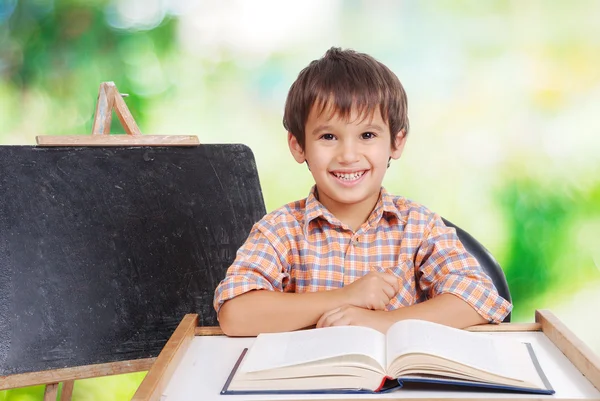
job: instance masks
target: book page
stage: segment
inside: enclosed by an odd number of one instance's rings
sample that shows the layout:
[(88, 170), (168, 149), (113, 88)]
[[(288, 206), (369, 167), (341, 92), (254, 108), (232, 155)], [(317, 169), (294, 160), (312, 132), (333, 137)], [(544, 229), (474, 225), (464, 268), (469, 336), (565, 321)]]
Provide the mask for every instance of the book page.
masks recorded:
[(240, 369), (243, 372), (259, 371), (300, 364), (347, 355), (362, 355), (370, 357), (377, 363), (382, 374), (386, 364), (385, 337), (382, 333), (370, 328), (354, 326), (341, 326), (292, 332), (260, 334), (248, 352)]
[(519, 342), (501, 338), (495, 338), (488, 334), (470, 332), (420, 320), (405, 320), (395, 324), (387, 331), (387, 360), (390, 365), (398, 356), (414, 353), (430, 354), (500, 376), (520, 380), (531, 377), (531, 371), (536, 372), (525, 345)]

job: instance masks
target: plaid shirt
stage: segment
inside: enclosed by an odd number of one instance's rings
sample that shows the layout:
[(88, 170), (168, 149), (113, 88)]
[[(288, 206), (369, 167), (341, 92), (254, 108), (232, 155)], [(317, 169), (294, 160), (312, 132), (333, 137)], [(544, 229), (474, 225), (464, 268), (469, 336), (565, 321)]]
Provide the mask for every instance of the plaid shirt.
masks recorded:
[(217, 312), (225, 301), (252, 290), (264, 290), (301, 293), (337, 289), (353, 282), (371, 271), (392, 273), (402, 280), (400, 290), (387, 306), (387, 311), (408, 306), (443, 293), (454, 294), (468, 303), (490, 322), (501, 322), (512, 308), (511, 304), (499, 296), (492, 282), (460, 242), (453, 228), (446, 227), (440, 217), (423, 206), (402, 197), (390, 195), (383, 187), (377, 204), (367, 220), (356, 232), (333, 216), (317, 199), (314, 186), (308, 198), (288, 204), (268, 214), (253, 227), (246, 242), (238, 251), (235, 260), (215, 291), (214, 306)]

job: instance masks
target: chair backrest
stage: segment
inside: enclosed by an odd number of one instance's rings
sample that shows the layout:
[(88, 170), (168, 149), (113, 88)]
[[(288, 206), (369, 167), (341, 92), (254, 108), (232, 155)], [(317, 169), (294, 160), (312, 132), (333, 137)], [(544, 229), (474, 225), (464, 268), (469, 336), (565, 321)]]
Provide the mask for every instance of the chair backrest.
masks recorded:
[[(458, 237), (468, 252), (478, 261), (482, 268), (491, 279), (498, 291), (499, 295), (511, 303), (511, 297), (507, 281), (503, 271), (500, 265), (490, 252), (478, 241), (472, 236), (464, 230), (447, 220), (442, 218), (446, 226), (455, 228)], [(509, 313), (504, 320), (504, 322), (510, 322), (511, 314)]]

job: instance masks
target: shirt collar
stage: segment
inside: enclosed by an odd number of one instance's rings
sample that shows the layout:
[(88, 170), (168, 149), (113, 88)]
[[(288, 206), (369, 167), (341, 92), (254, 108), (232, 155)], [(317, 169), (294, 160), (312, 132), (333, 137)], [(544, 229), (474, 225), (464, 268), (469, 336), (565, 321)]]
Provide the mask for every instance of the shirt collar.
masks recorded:
[(403, 220), (401, 212), (398, 208), (395, 201), (394, 196), (389, 193), (386, 189), (382, 187), (381, 192), (380, 198), (377, 205), (375, 209), (381, 206), (383, 212), (390, 213), (396, 215), (399, 220)]
[(331, 224), (335, 224), (333, 220), (337, 220), (318, 199), (318, 194), (317, 189), (315, 184), (311, 189), (309, 194), (306, 200), (305, 208), (304, 223), (304, 227), (305, 235), (307, 235), (309, 225), (311, 221), (319, 217), (323, 217)]
[[(304, 218), (304, 226), (303, 228), (305, 236), (308, 236), (310, 222), (317, 218), (321, 217), (328, 221), (331, 225), (340, 226), (341, 222), (318, 200), (318, 192), (315, 184), (311, 189), (311, 190), (306, 200)], [(379, 221), (383, 213), (389, 213), (395, 215), (398, 219), (403, 220), (400, 212), (396, 206), (392, 195), (388, 193), (386, 189), (382, 187), (380, 191), (380, 196), (376, 204), (374, 209), (367, 220), (370, 226), (376, 225)]]

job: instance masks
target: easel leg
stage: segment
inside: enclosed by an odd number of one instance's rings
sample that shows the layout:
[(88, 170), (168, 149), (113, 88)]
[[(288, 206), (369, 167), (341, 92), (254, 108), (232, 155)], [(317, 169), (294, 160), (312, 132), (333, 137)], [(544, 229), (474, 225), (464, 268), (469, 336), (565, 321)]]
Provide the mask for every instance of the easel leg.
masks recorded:
[(74, 380), (71, 380), (63, 382), (62, 390), (61, 394), (60, 401), (71, 401), (73, 391), (74, 387)]
[(58, 383), (53, 383), (51, 384), (47, 384), (45, 390), (44, 397), (44, 401), (56, 401), (57, 396), (58, 392)]

